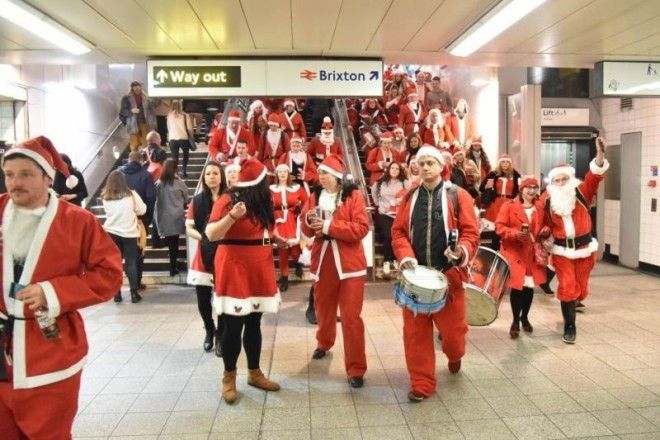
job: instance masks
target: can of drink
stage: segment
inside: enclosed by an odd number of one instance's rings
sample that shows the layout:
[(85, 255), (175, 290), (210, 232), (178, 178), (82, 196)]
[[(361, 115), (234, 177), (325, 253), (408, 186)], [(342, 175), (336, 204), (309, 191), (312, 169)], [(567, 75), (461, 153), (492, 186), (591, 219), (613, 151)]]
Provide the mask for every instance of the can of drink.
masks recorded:
[(529, 231), (529, 224), (525, 224), (527, 223), (521, 225), (521, 231), (524, 233), (528, 233)]

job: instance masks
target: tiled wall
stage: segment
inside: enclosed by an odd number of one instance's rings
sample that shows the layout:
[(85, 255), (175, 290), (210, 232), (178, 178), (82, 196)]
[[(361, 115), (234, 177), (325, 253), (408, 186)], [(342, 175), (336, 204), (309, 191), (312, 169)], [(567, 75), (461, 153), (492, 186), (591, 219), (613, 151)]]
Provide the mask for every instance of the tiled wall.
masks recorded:
[[(660, 177), (651, 177), (651, 166), (660, 166), (660, 99), (648, 98), (633, 99), (633, 109), (620, 111), (620, 99), (608, 98), (600, 101), (602, 124), (605, 136), (609, 144), (615, 145), (620, 144), (621, 134), (640, 131), (642, 135), (642, 159), (641, 168), (640, 247), (639, 261), (660, 267), (660, 206), (658, 211), (651, 212), (651, 198), (660, 199)], [(611, 245), (613, 254), (618, 254), (619, 244), (618, 228), (619, 224), (619, 203), (615, 201), (606, 201), (604, 226), (605, 230), (605, 243)], [(647, 186), (648, 180), (656, 179), (656, 188)], [(620, 195), (625, 198), (625, 193)]]

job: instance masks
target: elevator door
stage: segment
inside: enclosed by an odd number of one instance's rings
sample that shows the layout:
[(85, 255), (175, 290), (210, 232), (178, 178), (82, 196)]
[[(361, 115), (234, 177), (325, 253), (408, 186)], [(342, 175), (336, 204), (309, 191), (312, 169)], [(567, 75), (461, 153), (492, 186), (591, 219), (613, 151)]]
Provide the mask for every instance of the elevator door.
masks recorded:
[(621, 154), (621, 175), (620, 183), (621, 187), (620, 218), (620, 240), (619, 261), (622, 265), (633, 268), (637, 268), (639, 263), (640, 221), (641, 179), (641, 132), (621, 134), (621, 152), (626, 154)]

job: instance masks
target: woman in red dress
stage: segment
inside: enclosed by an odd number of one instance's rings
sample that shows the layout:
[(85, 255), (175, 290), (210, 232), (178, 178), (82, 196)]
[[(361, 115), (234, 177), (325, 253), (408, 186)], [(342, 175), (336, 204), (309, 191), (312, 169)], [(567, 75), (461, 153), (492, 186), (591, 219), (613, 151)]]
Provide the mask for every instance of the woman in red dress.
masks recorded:
[[(519, 185), (520, 174), (513, 167), (511, 157), (504, 155), (499, 158), (497, 167), (483, 179), (479, 188), (481, 208), (487, 209), (484, 216), (487, 222), (493, 227), (500, 209), (507, 201), (515, 198), (519, 192)], [(497, 251), (499, 248), (499, 236), (493, 235), (493, 249)]]
[(221, 314), (224, 326), (221, 344), (225, 369), (222, 381), (222, 397), (229, 405), (237, 400), (236, 381), (236, 365), (242, 343), (246, 352), (248, 367), (247, 384), (268, 391), (276, 391), (280, 388), (278, 384), (266, 378), (260, 369), (260, 360), (262, 340), (260, 324), (263, 313), (275, 313), (279, 310), (280, 296), (275, 281), (271, 237), (277, 240), (274, 229), (274, 216), (272, 200), (266, 179), (267, 170), (258, 160), (250, 158), (242, 162), (238, 182), (214, 204), (205, 232), (209, 240), (218, 242), (214, 263), (215, 293), (214, 304), (216, 313)]
[(279, 261), (280, 275), (279, 286), (280, 292), (288, 291), (289, 257), (296, 261), (295, 265), (296, 277), (301, 278), (303, 274), (302, 266), (298, 261), (301, 254), (300, 241), (300, 228), (299, 213), (308, 198), (307, 192), (301, 185), (294, 183), (288, 164), (279, 164), (275, 169), (277, 183), (270, 186), (275, 214), (275, 222), (278, 235), (286, 241), (279, 248)]

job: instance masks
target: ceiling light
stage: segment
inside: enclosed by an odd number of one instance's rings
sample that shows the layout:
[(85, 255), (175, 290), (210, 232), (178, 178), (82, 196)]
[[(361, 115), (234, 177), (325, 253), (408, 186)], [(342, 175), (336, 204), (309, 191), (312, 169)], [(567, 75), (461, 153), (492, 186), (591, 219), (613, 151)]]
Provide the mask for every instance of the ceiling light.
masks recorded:
[(521, 19), (547, 0), (503, 0), (475, 23), (464, 33), (450, 44), (447, 49), (451, 55), (463, 57), (468, 56), (493, 39), (512, 25)]
[(43, 13), (22, 2), (15, 0), (0, 0), (0, 16), (32, 33), (48, 42), (76, 55), (81, 55), (90, 52), (93, 46), (88, 42), (73, 33)]

